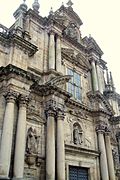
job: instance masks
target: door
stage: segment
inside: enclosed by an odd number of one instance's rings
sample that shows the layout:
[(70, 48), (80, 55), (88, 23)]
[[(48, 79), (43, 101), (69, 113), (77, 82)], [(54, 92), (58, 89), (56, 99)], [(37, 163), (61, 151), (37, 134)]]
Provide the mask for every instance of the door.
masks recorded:
[(81, 167), (69, 166), (69, 180), (88, 180), (88, 169), (86, 168)]

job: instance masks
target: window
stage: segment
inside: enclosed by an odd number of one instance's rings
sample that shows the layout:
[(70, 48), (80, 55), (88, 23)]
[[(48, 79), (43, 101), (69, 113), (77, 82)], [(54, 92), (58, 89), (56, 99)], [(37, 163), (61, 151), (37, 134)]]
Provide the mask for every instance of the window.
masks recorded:
[(68, 82), (68, 92), (71, 93), (74, 98), (81, 101), (81, 78), (80, 74), (79, 74), (68, 68), (67, 70), (67, 74), (72, 76), (71, 80)]
[(83, 167), (81, 167), (69, 166), (69, 180), (88, 180), (88, 169)]

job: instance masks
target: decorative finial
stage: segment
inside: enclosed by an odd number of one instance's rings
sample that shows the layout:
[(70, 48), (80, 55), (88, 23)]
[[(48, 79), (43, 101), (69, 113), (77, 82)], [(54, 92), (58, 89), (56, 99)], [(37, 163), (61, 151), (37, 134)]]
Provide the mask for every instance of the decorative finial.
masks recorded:
[(38, 13), (39, 11), (40, 5), (38, 1), (39, 0), (34, 0), (34, 3), (32, 5), (34, 11)]
[(72, 7), (73, 3), (71, 0), (69, 0), (67, 4), (69, 6), (67, 7)]
[(107, 80), (107, 85), (110, 85), (110, 81), (109, 76), (108, 69), (106, 70)]
[(53, 15), (53, 8), (51, 7), (49, 14), (49, 15)]
[(110, 82), (113, 92), (115, 90), (114, 85), (112, 74), (110, 71)]
[(62, 6), (64, 6), (64, 2), (62, 2)]
[(24, 2), (20, 5), (20, 9), (21, 8), (25, 10), (27, 10), (28, 7), (27, 6), (25, 2), (27, 1), (25, 0), (22, 1)]

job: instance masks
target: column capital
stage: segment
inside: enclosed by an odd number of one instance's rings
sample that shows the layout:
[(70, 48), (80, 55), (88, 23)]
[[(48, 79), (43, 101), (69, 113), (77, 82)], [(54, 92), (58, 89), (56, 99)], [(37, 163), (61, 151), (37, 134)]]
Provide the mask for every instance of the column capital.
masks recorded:
[(62, 111), (58, 109), (57, 112), (57, 120), (63, 120), (64, 121), (65, 116), (64, 111)]
[(56, 34), (54, 30), (50, 30), (49, 33), (49, 35), (55, 35)]
[(97, 125), (96, 126), (96, 132), (99, 133), (105, 133), (105, 128), (107, 127), (103, 124), (101, 123)]
[(111, 131), (109, 126), (106, 126), (105, 129), (105, 134), (106, 136), (110, 136)]
[(48, 109), (46, 109), (45, 112), (47, 117), (51, 116), (54, 117), (56, 116), (56, 111), (54, 109), (50, 108)]
[(18, 93), (14, 91), (7, 91), (4, 95), (5, 98), (7, 102), (12, 102), (13, 104), (16, 100), (18, 96)]
[(22, 93), (19, 97), (19, 106), (22, 107), (26, 107), (27, 106), (29, 101), (29, 97), (26, 95), (22, 95)]

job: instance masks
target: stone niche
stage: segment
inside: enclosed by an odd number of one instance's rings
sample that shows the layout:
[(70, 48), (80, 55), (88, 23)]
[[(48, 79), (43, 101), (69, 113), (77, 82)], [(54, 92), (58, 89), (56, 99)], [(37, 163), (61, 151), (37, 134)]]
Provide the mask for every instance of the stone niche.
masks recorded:
[[(25, 170), (24, 175), (26, 178), (27, 179), (42, 179), (40, 178), (44, 177), (45, 169), (45, 135), (45, 128), (43, 123), (37, 121), (37, 122), (33, 119), (32, 123), (30, 122), (27, 122), (26, 137), (26, 143), (25, 160)], [(30, 119), (28, 120), (30, 121)]]

